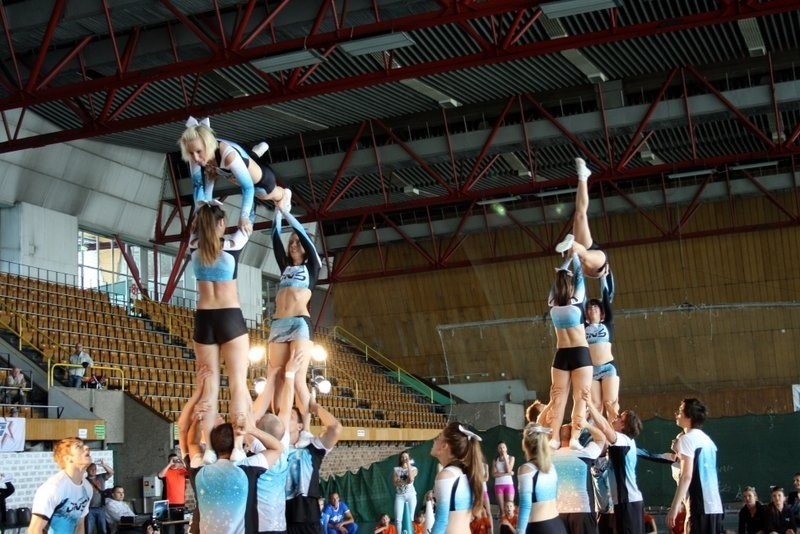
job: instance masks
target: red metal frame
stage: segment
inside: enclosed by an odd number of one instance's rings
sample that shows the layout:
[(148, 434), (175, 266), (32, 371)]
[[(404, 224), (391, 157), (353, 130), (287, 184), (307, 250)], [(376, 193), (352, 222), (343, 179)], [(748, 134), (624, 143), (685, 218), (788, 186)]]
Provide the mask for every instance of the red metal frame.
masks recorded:
[[(291, 75), (267, 76), (271, 90), (238, 98), (179, 108), (127, 118), (100, 116), (88, 117), (78, 114), (82, 126), (57, 132), (0, 142), (0, 153), (118, 132), (182, 120), (188, 114), (202, 116), (354, 89), (458, 70), (608, 43), (720, 24), (750, 17), (759, 17), (796, 9), (798, 2), (790, 0), (769, 0), (759, 3), (725, 2), (716, 10), (674, 18), (667, 25), (660, 20), (626, 26), (617, 25), (613, 16), (609, 28), (599, 31), (522, 45), (516, 44), (523, 33), (535, 22), (540, 10), (525, 0), (496, 0), (478, 3), (468, 0), (441, 0), (441, 10), (385, 21), (380, 20), (376, 9), (376, 22), (347, 28), (342, 25), (344, 16), (336, 15), (337, 29), (326, 33), (312, 33), (302, 38), (278, 41), (262, 46), (250, 46), (255, 38), (267, 29), (275, 36), (272, 24), (275, 17), (291, 0), (283, 0), (247, 37), (243, 37), (244, 25), (252, 16), (252, 2), (246, 3), (244, 20), (228, 30), (234, 35), (227, 40), (219, 11), (210, 14), (220, 27), (216, 40), (166, 0), (160, 0), (172, 12), (180, 24), (196, 35), (209, 49), (209, 56), (188, 60), (178, 60), (156, 68), (133, 70), (120, 59), (118, 72), (111, 76), (53, 87), (38, 87), (36, 82), (46, 55), (59, 53), (48, 46), (57, 27), (56, 9), (44, 37), (34, 66), (22, 90), (0, 75), (0, 81), (12, 94), (0, 100), (0, 111), (57, 101), (66, 101), (100, 94), (109, 95), (122, 88), (131, 87), (141, 88), (140, 95), (151, 84), (170, 78), (194, 77), (197, 85), (202, 73), (245, 63), (268, 55), (308, 48), (330, 51), (344, 41), (391, 31), (416, 31), (435, 26), (459, 26), (482, 49), (477, 53), (378, 71), (353, 77), (312, 82), (305, 75), (299, 84), (300, 69)], [(487, 18), (493, 24), (495, 15), (526, 13), (532, 20), (521, 28), (513, 24), (502, 33), (497, 30), (494, 43), (478, 37), (470, 21)], [(318, 11), (322, 16), (327, 11), (330, 0), (320, 0)], [(8, 40), (11, 31), (4, 17), (0, 17)], [(18, 61), (12, 49), (12, 62), (17, 66)], [(82, 65), (83, 59), (80, 52), (77, 58)], [(134, 97), (128, 105), (136, 104)], [(63, 6), (64, 0), (55, 5)]]

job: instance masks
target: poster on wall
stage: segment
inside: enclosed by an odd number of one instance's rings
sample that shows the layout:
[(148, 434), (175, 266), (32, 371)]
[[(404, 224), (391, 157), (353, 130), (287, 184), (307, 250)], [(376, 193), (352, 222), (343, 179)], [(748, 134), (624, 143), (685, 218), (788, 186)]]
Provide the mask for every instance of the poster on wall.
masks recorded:
[(26, 428), (26, 419), (19, 417), (11, 417), (7, 418), (0, 418), (0, 452), (22, 452), (24, 448)]

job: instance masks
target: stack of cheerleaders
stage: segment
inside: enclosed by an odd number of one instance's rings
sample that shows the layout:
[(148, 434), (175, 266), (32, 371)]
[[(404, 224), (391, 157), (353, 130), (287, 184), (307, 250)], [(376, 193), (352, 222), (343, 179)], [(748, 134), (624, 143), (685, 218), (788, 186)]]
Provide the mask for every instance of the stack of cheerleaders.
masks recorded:
[[(322, 264), (311, 238), (291, 212), (291, 191), (278, 185), (274, 171), (262, 159), (268, 145), (261, 143), (249, 150), (232, 141), (217, 138), (208, 121), (190, 118), (178, 142), (191, 171), (196, 209), (189, 243), (198, 292), (193, 338), (197, 372), (194, 391), (179, 417), (179, 446), (198, 500), (190, 531), (204, 533), (342, 533), (343, 525), (321, 524), (319, 469), (324, 457), (338, 441), (342, 426), (317, 400), (306, 379), (313, 344), (309, 304)], [(526, 461), (516, 468), (503, 443), (490, 469), (484, 460), (479, 435), (457, 421), (449, 423), (433, 442), (431, 453), (443, 467), (425, 504), (429, 511), (426, 530), (434, 534), (467, 534), (474, 517), (485, 521), (489, 508), (486, 481), (493, 474), (500, 508), (513, 510), (501, 523), (501, 531), (556, 534), (598, 532), (643, 533), (642, 495), (636, 484), (637, 437), (643, 425), (633, 410), (618, 411), (619, 378), (612, 353), (614, 284), (606, 253), (593, 241), (587, 220), (589, 171), (582, 159), (577, 160), (578, 185), (573, 230), (555, 249), (567, 257), (557, 269), (549, 299), (557, 346), (548, 405), (534, 404), (521, 438)], [(239, 257), (252, 234), (256, 200), (274, 203), (274, 219), (271, 232), (275, 257), (282, 272), (270, 327), (267, 386), (253, 401), (247, 383), (249, 336), (240, 306), (236, 280)], [(666, 459), (675, 462), (678, 486), (666, 522), (673, 528), (684, 505), (686, 530), (696, 533), (719, 534), (722, 514), (716, 474), (716, 446), (702, 430), (707, 408), (697, 399), (684, 399), (675, 415), (682, 431)], [(83, 473), (91, 460), (88, 450), (75, 440), (56, 447), (56, 458), (72, 484), (48, 481), (35, 495), (30, 533), (59, 524), (59, 532), (82, 531), (82, 519), (88, 512)], [(394, 524), (383, 527), (401, 532), (401, 515), (416, 512), (415, 469), (405, 454), (392, 478), (397, 492)], [(226, 178), (241, 187), (241, 214), (233, 231), (229, 232), (223, 207), (213, 196), (215, 181)], [(229, 381), (230, 422), (220, 420), (218, 404), (222, 364)], [(586, 300), (586, 277), (599, 279), (601, 299)], [(306, 431), (311, 415), (318, 417), (324, 429), (318, 437)], [(570, 424), (561, 426), (570, 389), (573, 403)], [(518, 478), (519, 512), (513, 519), (514, 475)], [(280, 236), (284, 219), (292, 229), (286, 248)]]

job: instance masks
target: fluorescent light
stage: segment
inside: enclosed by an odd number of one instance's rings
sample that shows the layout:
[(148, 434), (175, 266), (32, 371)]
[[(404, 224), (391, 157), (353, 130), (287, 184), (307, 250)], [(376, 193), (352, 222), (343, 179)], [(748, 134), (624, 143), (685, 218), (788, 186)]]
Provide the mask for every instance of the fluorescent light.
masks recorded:
[(778, 161), (768, 161), (766, 162), (754, 163), (738, 165), (730, 167), (729, 166), (729, 170), (745, 170), (776, 166), (778, 165)]
[(476, 204), (482, 206), (487, 205), (498, 204), (506, 202), (511, 202), (519, 200), (521, 197), (518, 195), (509, 196), (495, 199), (486, 199), (478, 201)]
[(256, 60), (251, 62), (251, 66), (268, 73), (291, 69), (299, 67), (312, 65), (321, 63), (323, 59), (322, 55), (314, 50), (300, 50), (272, 56)]
[(549, 18), (559, 18), (613, 8), (622, 6), (622, 0), (555, 0), (557, 1), (548, 2), (540, 5), (542, 12)]
[(369, 54), (377, 52), (383, 52), (416, 44), (414, 40), (405, 32), (392, 33), (363, 38), (350, 41), (339, 44), (339, 48), (351, 56), (356, 56)]
[(668, 174), (666, 178), (673, 179), (677, 179), (691, 177), (700, 176), (704, 176), (712, 174), (715, 172), (715, 169), (704, 169), (702, 170), (689, 171), (685, 172)]
[(566, 189), (553, 190), (547, 191), (543, 191), (536, 193), (536, 197), (537, 196), (541, 198), (549, 197), (574, 193), (577, 191), (577, 188), (568, 188)]

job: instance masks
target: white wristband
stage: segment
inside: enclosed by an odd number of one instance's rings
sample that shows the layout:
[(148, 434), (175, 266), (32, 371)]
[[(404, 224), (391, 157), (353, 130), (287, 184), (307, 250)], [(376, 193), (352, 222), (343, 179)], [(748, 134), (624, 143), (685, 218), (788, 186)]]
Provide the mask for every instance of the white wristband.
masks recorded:
[(284, 375), (286, 379), (287, 378), (291, 379), (295, 377), (296, 373), (296, 371), (285, 371)]

